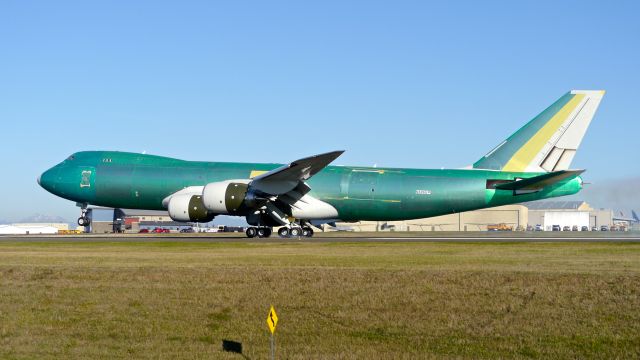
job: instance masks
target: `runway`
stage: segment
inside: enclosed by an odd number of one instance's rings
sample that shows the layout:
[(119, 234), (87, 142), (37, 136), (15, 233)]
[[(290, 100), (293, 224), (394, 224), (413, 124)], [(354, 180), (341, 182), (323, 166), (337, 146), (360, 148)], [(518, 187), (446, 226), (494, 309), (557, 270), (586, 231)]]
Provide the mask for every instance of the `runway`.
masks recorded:
[(547, 242), (574, 242), (578, 243), (599, 242), (611, 242), (640, 243), (640, 233), (566, 233), (488, 233), (484, 232), (454, 233), (365, 233), (339, 233), (319, 234), (311, 238), (282, 238), (275, 236), (268, 238), (246, 238), (242, 233), (202, 234), (143, 234), (65, 235), (6, 235), (0, 236), (0, 242), (50, 242), (55, 241), (77, 243), (108, 242), (175, 242), (216, 243), (356, 243), (415, 242), (482, 243), (524, 243)]

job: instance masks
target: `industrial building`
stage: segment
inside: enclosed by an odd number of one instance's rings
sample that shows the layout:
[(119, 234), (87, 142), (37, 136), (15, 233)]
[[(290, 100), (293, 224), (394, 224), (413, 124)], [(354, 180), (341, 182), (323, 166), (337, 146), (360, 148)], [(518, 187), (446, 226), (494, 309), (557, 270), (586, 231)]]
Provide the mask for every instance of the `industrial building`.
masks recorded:
[(35, 222), (31, 222), (29, 223), (15, 223), (11, 224), (12, 226), (21, 228), (42, 227), (51, 227), (55, 228), (59, 231), (65, 231), (69, 230), (69, 224), (67, 223), (55, 223)]
[[(608, 229), (614, 224), (612, 210), (594, 209), (584, 201), (538, 201), (523, 204), (511, 205), (415, 220), (381, 222), (369, 221), (364, 221), (352, 223), (340, 222), (336, 224), (338, 230), (364, 231), (476, 231), (499, 230), (534, 230), (538, 224), (545, 231), (553, 231), (553, 225), (558, 225), (562, 229), (567, 226), (573, 229), (576, 225), (580, 231), (584, 225), (590, 230), (594, 227), (600, 228), (605, 225)], [(325, 230), (332, 230), (329, 226)]]
[(59, 229), (56, 227), (37, 224), (31, 224), (28, 226), (4, 225), (0, 225), (0, 235), (50, 235), (59, 233)]
[[(486, 231), (492, 226), (503, 224), (512, 230), (522, 230), (526, 229), (528, 222), (528, 207), (521, 205), (508, 205), (498, 207), (421, 219), (383, 222), (384, 221), (363, 221), (351, 223), (341, 222), (337, 223), (337, 229), (342, 230), (365, 231)], [(332, 230), (329, 226), (325, 230)]]
[(545, 231), (551, 231), (554, 225), (558, 225), (561, 229), (567, 226), (571, 227), (576, 226), (581, 229), (584, 225), (590, 229), (594, 228), (601, 229), (603, 225), (609, 228), (613, 225), (613, 211), (602, 209), (598, 210), (593, 208), (587, 203), (583, 201), (538, 201), (525, 204), (529, 210), (529, 224), (537, 225), (541, 225)]
[[(575, 225), (580, 230), (584, 227), (601, 229), (604, 225), (608, 230), (614, 223), (613, 210), (594, 209), (585, 201), (538, 201), (522, 204), (510, 205), (421, 219), (401, 221), (363, 221), (351, 223), (338, 222), (335, 227), (322, 225), (324, 231), (342, 230), (355, 231), (468, 231), (511, 230), (516, 231), (533, 230), (538, 226), (545, 231), (552, 231), (555, 224), (562, 229), (567, 226), (573, 229)], [(193, 223), (174, 222), (165, 211), (158, 211), (127, 209), (92, 208), (89, 215), (92, 220), (89, 233), (104, 233), (123, 232), (136, 233), (144, 229), (151, 231), (157, 228), (167, 229), (172, 232), (178, 232), (182, 229), (195, 226)]]
[(94, 208), (90, 208), (87, 215), (91, 220), (91, 224), (87, 232), (94, 233), (120, 233), (125, 232), (132, 233), (136, 233), (144, 229), (151, 231), (157, 228), (167, 229), (171, 232), (178, 232), (182, 229), (192, 227), (194, 224), (173, 221), (169, 216), (167, 211), (142, 210), (130, 209)]

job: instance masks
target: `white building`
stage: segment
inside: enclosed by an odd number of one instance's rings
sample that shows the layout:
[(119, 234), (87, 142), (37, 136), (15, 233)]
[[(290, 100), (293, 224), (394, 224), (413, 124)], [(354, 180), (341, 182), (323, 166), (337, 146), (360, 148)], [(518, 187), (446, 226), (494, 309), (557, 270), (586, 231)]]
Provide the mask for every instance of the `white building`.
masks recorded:
[(589, 228), (605, 226), (610, 227), (613, 223), (613, 214), (611, 210), (600, 209), (600, 210), (593, 209), (589, 204), (583, 201), (537, 201), (523, 204), (529, 208), (528, 215), (528, 223), (533, 226), (542, 225), (544, 230), (551, 231), (553, 225), (559, 225), (561, 229), (567, 226), (572, 227), (577, 225), (580, 230), (584, 225)]
[(67, 223), (13, 223), (12, 226), (21, 227), (54, 227), (58, 229), (59, 230), (69, 230), (69, 224)]
[(5, 225), (0, 225), (0, 235), (23, 235), (46, 234), (58, 234), (58, 228), (50, 226), (27, 226)]

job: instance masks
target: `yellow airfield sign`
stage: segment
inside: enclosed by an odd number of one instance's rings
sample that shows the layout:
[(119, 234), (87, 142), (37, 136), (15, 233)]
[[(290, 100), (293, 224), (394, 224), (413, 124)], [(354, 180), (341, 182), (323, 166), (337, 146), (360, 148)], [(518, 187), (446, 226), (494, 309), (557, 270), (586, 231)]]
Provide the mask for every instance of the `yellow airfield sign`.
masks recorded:
[(268, 316), (266, 320), (268, 326), (271, 333), (272, 334), (274, 334), (277, 325), (278, 319), (276, 312), (273, 306), (271, 306)]

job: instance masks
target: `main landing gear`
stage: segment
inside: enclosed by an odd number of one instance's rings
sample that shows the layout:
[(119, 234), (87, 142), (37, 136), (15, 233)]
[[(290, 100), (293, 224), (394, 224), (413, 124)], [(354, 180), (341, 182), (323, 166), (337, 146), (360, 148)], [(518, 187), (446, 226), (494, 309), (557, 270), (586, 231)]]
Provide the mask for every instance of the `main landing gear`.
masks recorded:
[(263, 238), (267, 238), (271, 236), (272, 232), (272, 228), (270, 227), (250, 227), (246, 229), (246, 234), (248, 238), (252, 238), (256, 237)]
[[(301, 226), (297, 226), (285, 227), (281, 227), (278, 231), (278, 235), (282, 238), (289, 238), (312, 237), (314, 233), (313, 229), (309, 226), (305, 225)], [(272, 234), (272, 227), (261, 227), (263, 226), (255, 227), (252, 226), (247, 228), (245, 232), (247, 237), (250, 238), (258, 237), (259, 238), (269, 238)]]
[(301, 226), (283, 227), (278, 230), (278, 234), (281, 238), (298, 237), (312, 237), (314, 233), (312, 227), (305, 225)]

